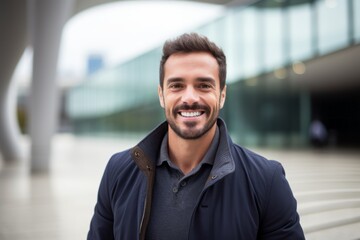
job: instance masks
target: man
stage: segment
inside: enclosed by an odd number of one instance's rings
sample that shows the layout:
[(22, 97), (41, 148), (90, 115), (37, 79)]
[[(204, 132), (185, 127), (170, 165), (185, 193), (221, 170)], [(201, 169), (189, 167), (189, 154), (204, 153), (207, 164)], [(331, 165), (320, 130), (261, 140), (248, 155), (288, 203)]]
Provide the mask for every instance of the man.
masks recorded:
[(222, 50), (205, 37), (194, 33), (183, 35), (164, 44), (160, 68), (160, 83), (158, 89), (160, 104), (164, 109), (166, 120), (133, 148), (116, 154), (110, 159), (101, 182), (97, 202), (87, 239), (121, 239), (125, 240), (140, 239), (159, 240), (194, 239), (241, 239), (245, 240), (260, 239), (305, 239), (296, 209), (296, 201), (285, 178), (282, 166), (278, 162), (268, 160), (252, 152), (233, 143), (228, 134), (224, 121), (219, 118), (219, 111), (223, 107), (226, 96), (226, 59)]

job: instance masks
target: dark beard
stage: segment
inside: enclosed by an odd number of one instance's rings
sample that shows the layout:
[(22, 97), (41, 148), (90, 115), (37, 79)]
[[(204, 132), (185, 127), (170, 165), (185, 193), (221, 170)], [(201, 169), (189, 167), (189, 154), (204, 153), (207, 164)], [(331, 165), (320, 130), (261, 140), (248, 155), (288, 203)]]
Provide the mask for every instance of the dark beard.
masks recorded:
[(169, 125), (174, 132), (180, 137), (184, 139), (193, 140), (198, 139), (200, 138), (210, 130), (216, 122), (218, 116), (215, 116), (216, 112), (215, 110), (211, 116), (210, 113), (211, 112), (209, 107), (205, 105), (201, 105), (197, 103), (192, 104), (194, 105), (183, 104), (178, 106), (173, 109), (172, 113), (175, 119), (178, 117), (178, 112), (181, 110), (191, 110), (205, 112), (202, 114), (206, 114), (209, 118), (209, 120), (202, 129), (197, 130), (193, 129), (196, 127), (197, 123), (195, 122), (186, 122), (187, 130), (183, 131), (170, 119), (167, 119)]

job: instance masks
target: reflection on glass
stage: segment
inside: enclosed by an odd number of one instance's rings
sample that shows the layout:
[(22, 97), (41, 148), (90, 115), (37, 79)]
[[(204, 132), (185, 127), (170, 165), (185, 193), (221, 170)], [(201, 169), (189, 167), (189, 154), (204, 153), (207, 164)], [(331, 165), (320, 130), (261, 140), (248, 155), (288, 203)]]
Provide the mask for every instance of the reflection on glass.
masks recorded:
[(290, 8), (289, 11), (290, 19), (289, 24), (290, 24), (289, 28), (290, 32), (290, 57), (292, 61), (309, 59), (311, 57), (312, 53), (311, 38), (312, 40), (311, 31), (311, 7), (309, 3), (305, 3), (307, 4), (296, 5)]
[(341, 1), (319, 0), (318, 3), (318, 10), (319, 36), (318, 34), (319, 42), (319, 52), (323, 54), (333, 51), (345, 46), (348, 42), (348, 38), (347, 9), (348, 1)]
[(269, 71), (273, 70), (274, 68), (282, 66), (284, 63), (285, 57), (284, 59), (283, 47), (284, 43), (283, 40), (283, 36), (284, 36), (282, 27), (283, 25), (282, 12), (282, 8), (264, 8), (262, 15), (263, 15), (264, 33), (264, 43), (265, 47), (264, 56), (264, 70)]
[(242, 12), (242, 17), (241, 22), (243, 22), (242, 37), (244, 46), (242, 54), (241, 65), (243, 67), (243, 71), (244, 77), (248, 77), (256, 75), (260, 69), (258, 55), (259, 57), (259, 47), (262, 41), (259, 36), (259, 28), (258, 30), (259, 22), (259, 14), (257, 10), (253, 8), (249, 8)]
[(355, 42), (359, 43), (360, 41), (360, 1), (358, 0), (353, 0), (353, 4), (354, 18), (354, 32)]
[(243, 24), (240, 20), (240, 11), (230, 10), (226, 17), (225, 26), (223, 27), (224, 31), (224, 40), (223, 49), (227, 57), (227, 84), (238, 80), (241, 76), (242, 66), (239, 64), (240, 60), (241, 50), (241, 46), (243, 46), (242, 42), (241, 29), (243, 28)]

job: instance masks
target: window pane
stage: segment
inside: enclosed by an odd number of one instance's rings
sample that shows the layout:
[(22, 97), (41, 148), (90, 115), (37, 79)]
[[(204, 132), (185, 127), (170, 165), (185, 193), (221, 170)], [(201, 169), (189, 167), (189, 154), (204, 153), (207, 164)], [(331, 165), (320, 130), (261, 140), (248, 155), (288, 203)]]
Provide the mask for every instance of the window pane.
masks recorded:
[(355, 40), (358, 44), (360, 41), (360, 1), (358, 0), (353, 0), (354, 18), (354, 30)]
[(241, 73), (243, 66), (239, 64), (240, 62), (240, 55), (242, 54), (241, 49), (242, 42), (241, 41), (240, 30), (243, 26), (240, 20), (240, 14), (241, 12), (238, 8), (233, 11), (229, 11), (229, 13), (226, 17), (225, 38), (225, 43), (222, 47), (227, 57), (227, 83), (230, 83), (234, 81), (237, 81), (242, 78)]
[(254, 8), (248, 8), (242, 12), (240, 23), (241, 21), (243, 27), (240, 31), (240, 35), (243, 40), (244, 44), (242, 45), (247, 46), (243, 50), (241, 54), (241, 59), (240, 66), (242, 66), (243, 72), (243, 76), (248, 77), (253, 76), (259, 73), (260, 67), (258, 56), (259, 56), (259, 51), (260, 41), (258, 32), (259, 20), (259, 12)]
[(290, 56), (292, 61), (303, 60), (311, 58), (312, 53), (311, 38), (312, 40), (311, 31), (311, 8), (310, 4), (303, 4), (301, 5), (295, 5), (289, 8), (290, 21), (289, 25), (290, 33)]
[(275, 8), (264, 8), (263, 13), (264, 34), (264, 38), (265, 42), (264, 41), (265, 51), (264, 58), (265, 70), (269, 71), (281, 66), (284, 64), (283, 41), (283, 32), (282, 9), (277, 7)]
[(319, 51), (321, 54), (328, 53), (343, 47), (347, 45), (348, 41), (347, 8), (347, 1), (341, 0), (320, 0), (317, 5), (318, 9), (319, 29)]

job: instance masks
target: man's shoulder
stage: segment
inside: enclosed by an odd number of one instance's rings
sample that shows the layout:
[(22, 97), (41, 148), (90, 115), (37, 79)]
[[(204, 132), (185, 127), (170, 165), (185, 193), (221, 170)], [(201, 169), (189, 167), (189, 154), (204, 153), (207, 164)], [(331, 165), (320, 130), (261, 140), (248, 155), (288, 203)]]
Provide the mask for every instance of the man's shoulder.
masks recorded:
[(117, 152), (113, 153), (112, 156), (111, 156), (109, 161), (112, 162), (116, 162), (123, 161), (123, 160), (128, 158), (131, 154), (130, 155), (131, 148), (130, 148)]
[(108, 172), (108, 174), (113, 175), (115, 174), (116, 175), (121, 171), (133, 165), (133, 161), (131, 155), (131, 149), (127, 149), (120, 152), (114, 153), (110, 158), (107, 164), (107, 166), (106, 168)]
[(274, 160), (270, 160), (265, 157), (246, 148), (241, 147), (235, 144), (233, 153), (235, 156), (236, 167), (237, 177), (245, 178), (245, 181), (249, 183), (250, 190), (254, 193), (260, 204), (262, 211), (265, 211), (270, 193), (272, 189), (285, 186), (286, 183), (284, 170), (280, 162)]
[(270, 160), (264, 156), (256, 152), (249, 149), (233, 143), (233, 156), (237, 166), (244, 169), (247, 172), (251, 175), (249, 176), (256, 175), (257, 178), (259, 174), (264, 177), (271, 177), (278, 169), (282, 169), (281, 163), (275, 160)]

